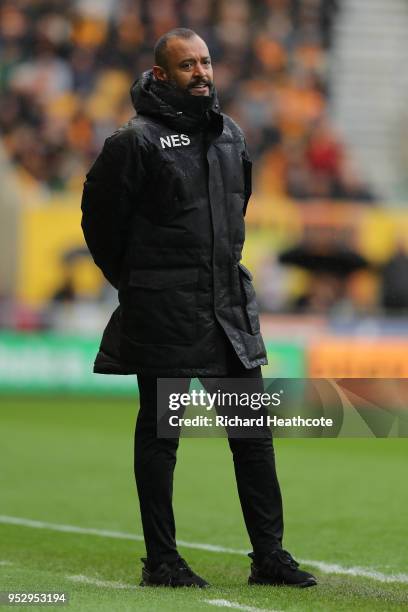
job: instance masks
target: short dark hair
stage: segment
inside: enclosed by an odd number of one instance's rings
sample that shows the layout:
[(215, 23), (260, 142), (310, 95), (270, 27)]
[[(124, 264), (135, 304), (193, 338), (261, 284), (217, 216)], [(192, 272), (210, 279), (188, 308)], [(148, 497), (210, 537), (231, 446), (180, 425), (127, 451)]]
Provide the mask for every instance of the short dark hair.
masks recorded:
[(195, 36), (198, 36), (196, 32), (190, 29), (186, 28), (176, 28), (169, 31), (160, 37), (157, 41), (154, 48), (154, 57), (155, 65), (161, 66), (163, 68), (167, 68), (167, 42), (172, 38), (180, 38), (189, 39)]

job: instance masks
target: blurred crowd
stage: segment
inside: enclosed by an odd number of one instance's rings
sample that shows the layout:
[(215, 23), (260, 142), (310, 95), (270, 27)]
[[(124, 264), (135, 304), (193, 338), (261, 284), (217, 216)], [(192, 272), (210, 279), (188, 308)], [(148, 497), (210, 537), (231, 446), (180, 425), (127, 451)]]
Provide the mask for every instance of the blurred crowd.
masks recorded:
[(212, 55), (216, 83), (223, 110), (234, 117), (245, 131), (252, 156), (258, 161), (259, 186), (267, 192), (285, 194), (300, 200), (315, 198), (332, 198), (370, 202), (373, 198), (328, 118), (327, 56), (331, 41), (331, 23), (338, 7), (336, 0), (103, 0), (4, 0), (0, 3), (0, 130), (5, 147), (23, 181), (39, 185), (47, 191), (80, 189), (86, 173), (107, 136), (134, 114), (129, 97), (129, 86), (141, 72), (151, 67), (154, 42), (167, 30), (180, 26), (192, 28), (206, 40)]

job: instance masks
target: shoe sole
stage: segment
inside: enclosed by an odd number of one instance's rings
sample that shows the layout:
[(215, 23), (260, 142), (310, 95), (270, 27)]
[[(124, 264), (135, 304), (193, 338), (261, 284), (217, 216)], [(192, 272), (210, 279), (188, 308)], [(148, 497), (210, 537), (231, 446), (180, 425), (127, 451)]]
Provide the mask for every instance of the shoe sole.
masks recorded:
[(279, 587), (286, 586), (296, 588), (306, 588), (318, 585), (317, 584), (317, 581), (308, 581), (300, 583), (275, 583), (267, 581), (256, 580), (250, 577), (248, 579), (248, 585), (252, 585), (271, 586)]
[(201, 586), (196, 584), (184, 585), (176, 585), (168, 584), (154, 583), (146, 582), (142, 581), (139, 585), (141, 587), (146, 587), (167, 588), (198, 588), (202, 589), (205, 588), (209, 588), (210, 586), (209, 584), (201, 585)]

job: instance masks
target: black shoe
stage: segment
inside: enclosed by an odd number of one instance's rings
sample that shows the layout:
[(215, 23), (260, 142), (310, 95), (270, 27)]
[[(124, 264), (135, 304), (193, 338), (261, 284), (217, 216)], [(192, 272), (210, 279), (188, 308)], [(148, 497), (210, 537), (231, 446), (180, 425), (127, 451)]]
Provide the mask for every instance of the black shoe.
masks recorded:
[(180, 557), (178, 560), (170, 562), (164, 562), (157, 566), (152, 570), (147, 559), (143, 558), (141, 559), (144, 564), (142, 571), (142, 580), (139, 586), (155, 586), (178, 587), (187, 587), (206, 588), (210, 584), (193, 572), (184, 559)]
[(276, 586), (281, 585), (291, 586), (301, 588), (313, 586), (317, 584), (317, 580), (312, 574), (298, 569), (299, 565), (287, 551), (280, 549), (269, 553), (261, 560), (256, 559), (253, 552), (248, 555), (253, 561), (251, 565), (251, 574), (248, 580), (249, 585), (257, 584), (266, 585), (272, 585)]

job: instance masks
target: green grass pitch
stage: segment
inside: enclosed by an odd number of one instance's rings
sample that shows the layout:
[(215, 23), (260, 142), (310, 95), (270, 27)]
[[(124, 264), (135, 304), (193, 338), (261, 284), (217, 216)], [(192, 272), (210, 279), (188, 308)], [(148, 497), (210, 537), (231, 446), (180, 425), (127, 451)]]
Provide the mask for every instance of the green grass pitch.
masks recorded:
[[(285, 546), (296, 558), (353, 568), (357, 567), (398, 578), (394, 583), (363, 576), (361, 570), (346, 575), (305, 565), (320, 579), (317, 587), (303, 590), (267, 587), (247, 587), (249, 559), (243, 554), (180, 547), (180, 552), (196, 571), (211, 582), (212, 588), (205, 590), (139, 588), (141, 565), (139, 558), (145, 554), (143, 541), (9, 524), (5, 516), (99, 530), (142, 534), (132, 469), (133, 430), (137, 411), (137, 400), (66, 397), (0, 398), (0, 515), (0, 591), (67, 591), (71, 603), (59, 609), (111, 611), (146, 610), (212, 610), (225, 608), (246, 610), (361, 611), (408, 610), (408, 439), (377, 439), (275, 440), (275, 447), (285, 509)], [(182, 439), (175, 479), (175, 509), (179, 540), (234, 549), (250, 550), (237, 496), (229, 448), (225, 439)], [(26, 605), (24, 609), (45, 609)]]

